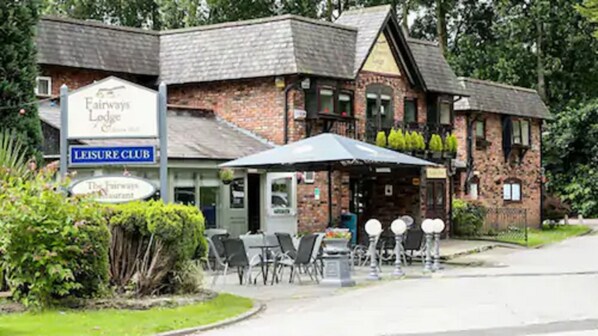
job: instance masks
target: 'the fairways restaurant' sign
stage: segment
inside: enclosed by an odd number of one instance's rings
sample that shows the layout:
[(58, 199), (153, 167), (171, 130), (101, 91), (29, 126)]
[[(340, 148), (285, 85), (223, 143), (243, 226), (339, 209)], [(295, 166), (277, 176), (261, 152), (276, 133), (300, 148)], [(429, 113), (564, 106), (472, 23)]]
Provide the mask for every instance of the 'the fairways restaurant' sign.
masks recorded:
[(68, 138), (72, 139), (111, 138), (153, 138), (158, 137), (158, 96), (156, 92), (138, 85), (114, 77), (110, 77), (68, 94)]
[(91, 194), (98, 202), (107, 203), (122, 203), (137, 200), (145, 199), (153, 195), (157, 191), (152, 183), (141, 178), (124, 176), (100, 176), (77, 181), (70, 188), (71, 193), (75, 195), (87, 195)]

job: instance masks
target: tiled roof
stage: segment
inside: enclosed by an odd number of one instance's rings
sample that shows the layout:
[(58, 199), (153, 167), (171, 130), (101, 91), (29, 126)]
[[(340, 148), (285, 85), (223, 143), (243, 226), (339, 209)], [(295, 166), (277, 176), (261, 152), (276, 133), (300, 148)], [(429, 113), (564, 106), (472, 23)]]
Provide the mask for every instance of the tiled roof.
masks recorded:
[(126, 73), (148, 75), (159, 75), (158, 55), (159, 47), (159, 38), (158, 33), (145, 30), (121, 27), (86, 21), (52, 17), (44, 17), (37, 26), (37, 36), (38, 64), (49, 64)]
[(346, 11), (342, 13), (335, 23), (358, 28), (355, 50), (355, 60), (353, 72), (354, 76), (360, 71), (368, 56), (391, 11), (391, 5), (378, 6)]
[[(194, 116), (192, 112), (169, 111), (168, 118), (168, 158), (191, 159), (231, 160), (260, 152), (272, 148), (273, 146), (246, 131), (234, 127), (214, 117)], [(45, 123), (60, 130), (60, 108), (49, 104), (42, 104), (39, 108), (40, 119)], [(158, 145), (158, 140), (138, 139), (120, 139), (118, 140), (81, 140), (82, 143), (92, 145)]]
[(470, 92), (470, 96), (460, 99), (455, 103), (454, 108), (457, 111), (465, 111), (469, 110), (489, 112), (519, 116), (546, 119), (550, 119), (551, 115), (548, 109), (541, 99), (537, 91), (527, 88), (507, 85), (499, 83), (468, 78), (459, 78), (460, 84)]
[(468, 95), (467, 90), (459, 84), (457, 77), (445, 59), (436, 43), (408, 38), (409, 47), (414, 57), (421, 74), (424, 80), (427, 90), (437, 92), (454, 94), (455, 95)]
[(214, 81), (301, 73), (340, 78), (353, 78), (351, 65), (354, 59), (355, 29), (290, 15), (276, 17), (162, 32), (161, 37), (160, 60), (160, 80), (170, 83), (180, 83)]

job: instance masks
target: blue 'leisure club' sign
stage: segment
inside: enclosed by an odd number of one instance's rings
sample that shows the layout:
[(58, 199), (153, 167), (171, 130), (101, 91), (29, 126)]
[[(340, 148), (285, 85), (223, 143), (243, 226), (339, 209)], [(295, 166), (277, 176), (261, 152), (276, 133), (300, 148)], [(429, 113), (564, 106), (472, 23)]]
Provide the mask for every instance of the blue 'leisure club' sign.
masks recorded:
[(156, 163), (156, 150), (155, 146), (74, 146), (69, 147), (69, 161), (71, 165), (111, 165), (134, 164), (152, 164)]

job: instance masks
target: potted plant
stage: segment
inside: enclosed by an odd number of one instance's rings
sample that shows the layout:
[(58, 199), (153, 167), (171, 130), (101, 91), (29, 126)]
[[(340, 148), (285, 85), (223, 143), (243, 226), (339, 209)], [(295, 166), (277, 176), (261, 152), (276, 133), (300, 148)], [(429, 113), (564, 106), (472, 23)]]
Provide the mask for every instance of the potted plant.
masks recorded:
[(405, 152), (410, 153), (415, 150), (415, 144), (413, 140), (413, 133), (409, 131), (406, 131), (405, 134), (404, 138), (405, 140)]
[(457, 138), (454, 134), (450, 134), (449, 137), (450, 137), (449, 146), (449, 150), (451, 154), (451, 158), (456, 158), (457, 151), (458, 147), (458, 143)]
[(325, 252), (329, 254), (334, 254), (350, 252), (349, 251), (348, 245), (351, 238), (351, 233), (349, 229), (337, 228), (330, 228), (326, 230), (323, 241), (325, 245)]
[(234, 177), (234, 172), (232, 169), (226, 168), (224, 168), (219, 171), (219, 177), (223, 183), (227, 185), (231, 183), (233, 181)]
[(386, 147), (387, 145), (387, 139), (386, 135), (384, 131), (380, 131), (377, 133), (376, 140), (376, 145), (380, 147)]
[(397, 135), (398, 137), (397, 131), (393, 128), (392, 128), (389, 133), (388, 138), (388, 146), (390, 149), (397, 150)]
[(443, 144), (442, 145), (442, 140), (438, 134), (433, 134), (430, 139), (428, 146), (429, 149), (433, 158), (437, 159), (441, 158), (442, 154)]
[(425, 152), (425, 143), (423, 135), (419, 132), (414, 132), (414, 138), (415, 136), (414, 143), (416, 155), (420, 156), (424, 156)]

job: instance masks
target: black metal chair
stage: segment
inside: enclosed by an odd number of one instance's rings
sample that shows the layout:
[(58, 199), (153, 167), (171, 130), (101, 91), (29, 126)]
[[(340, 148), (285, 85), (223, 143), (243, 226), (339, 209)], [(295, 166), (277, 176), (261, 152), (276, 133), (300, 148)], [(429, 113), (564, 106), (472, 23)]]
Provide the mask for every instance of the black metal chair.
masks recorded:
[(249, 261), (247, 255), (243, 241), (237, 238), (235, 239), (227, 239), (223, 240), (223, 245), (225, 250), (226, 260), (226, 264), (230, 267), (236, 267), (238, 273), (239, 279), (241, 286), (243, 283), (244, 278), (247, 284), (251, 283), (252, 266)]
[(292, 239), (291, 235), (287, 233), (275, 233), (276, 236), (278, 240), (281, 250), (282, 253), (294, 260), (297, 256), (297, 249), (296, 249)]
[(213, 264), (216, 270), (218, 266), (217, 263), (219, 260), (215, 257), (219, 257), (222, 261), (225, 257), (225, 253), (224, 246), (222, 242), (223, 240), (228, 238), (230, 234), (217, 234), (208, 239), (212, 244), (213, 249), (209, 249), (208, 256), (208, 267), (211, 271), (210, 263)]
[(282, 266), (287, 266), (291, 268), (291, 273), (289, 279), (290, 284), (294, 281), (295, 276), (299, 279), (300, 284), (301, 282), (300, 271), (303, 269), (308, 275), (318, 283), (317, 271), (315, 263), (316, 259), (313, 258), (314, 248), (318, 235), (316, 234), (310, 234), (301, 238), (297, 251), (297, 255), (294, 259), (289, 256), (283, 256), (277, 263), (279, 268), (281, 267), (280, 271), (282, 271)]
[[(423, 264), (424, 237), (424, 232), (420, 229), (411, 229), (407, 230), (403, 248), (403, 252), (408, 260), (408, 264), (411, 265), (413, 261), (413, 256), (414, 252), (418, 252)], [(410, 252), (410, 256), (407, 255), (408, 252)]]

